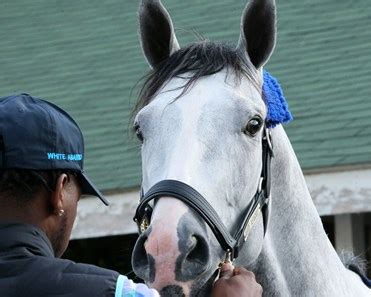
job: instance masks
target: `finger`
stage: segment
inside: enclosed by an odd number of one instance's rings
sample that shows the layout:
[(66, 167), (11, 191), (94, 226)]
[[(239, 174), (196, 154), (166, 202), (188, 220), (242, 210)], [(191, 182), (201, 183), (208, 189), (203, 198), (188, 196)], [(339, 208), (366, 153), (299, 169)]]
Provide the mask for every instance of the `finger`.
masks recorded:
[(241, 275), (252, 279), (255, 280), (255, 274), (253, 272), (249, 271), (243, 267), (237, 267), (233, 270), (233, 274), (234, 276)]
[(234, 266), (229, 262), (225, 263), (224, 263), (220, 269), (220, 273), (219, 277), (228, 279), (232, 277), (233, 276)]

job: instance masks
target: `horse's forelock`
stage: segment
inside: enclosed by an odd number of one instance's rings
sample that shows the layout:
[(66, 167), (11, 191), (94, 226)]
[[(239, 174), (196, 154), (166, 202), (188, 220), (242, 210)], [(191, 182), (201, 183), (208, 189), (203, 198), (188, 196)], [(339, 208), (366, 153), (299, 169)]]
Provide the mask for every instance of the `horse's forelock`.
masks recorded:
[(236, 78), (239, 82), (243, 76), (247, 77), (257, 89), (262, 88), (258, 78), (258, 72), (248, 59), (236, 49), (228, 44), (222, 43), (216, 43), (208, 41), (201, 41), (180, 49), (149, 72), (144, 78), (143, 85), (139, 94), (139, 99), (135, 108), (134, 113), (136, 113), (150, 102), (161, 87), (168, 81), (173, 78), (187, 73), (188, 80), (183, 87), (183, 91), (179, 97), (183, 95), (193, 84), (198, 79), (205, 76), (214, 74), (224, 69), (231, 71), (236, 75)]

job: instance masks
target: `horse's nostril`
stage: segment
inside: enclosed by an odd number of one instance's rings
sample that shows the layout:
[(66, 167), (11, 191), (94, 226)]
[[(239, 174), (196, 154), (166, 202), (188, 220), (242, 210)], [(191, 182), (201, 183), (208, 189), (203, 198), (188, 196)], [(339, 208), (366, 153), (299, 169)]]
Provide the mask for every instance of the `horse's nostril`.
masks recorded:
[(205, 240), (201, 237), (195, 235), (191, 237), (191, 243), (189, 251), (187, 257), (186, 255), (186, 260), (192, 262), (203, 264), (208, 257), (208, 249)]
[(179, 281), (186, 281), (194, 279), (196, 275), (197, 276), (203, 273), (207, 269), (210, 255), (208, 246), (206, 240), (202, 236), (194, 235), (188, 239), (187, 245), (181, 242), (179, 246), (182, 253), (178, 258), (176, 262), (176, 279)]
[(134, 265), (134, 263), (138, 266), (144, 266), (148, 264), (147, 261), (147, 254), (145, 248), (145, 242), (146, 242), (148, 238), (147, 236), (143, 234), (138, 240), (135, 245), (133, 252), (133, 258), (132, 260)]
[(143, 233), (139, 238), (136, 243), (133, 251), (132, 258), (132, 266), (134, 271), (136, 275), (145, 280), (151, 282), (153, 282), (155, 278), (155, 260), (151, 255), (146, 252), (145, 248), (145, 244), (148, 238), (147, 234)]

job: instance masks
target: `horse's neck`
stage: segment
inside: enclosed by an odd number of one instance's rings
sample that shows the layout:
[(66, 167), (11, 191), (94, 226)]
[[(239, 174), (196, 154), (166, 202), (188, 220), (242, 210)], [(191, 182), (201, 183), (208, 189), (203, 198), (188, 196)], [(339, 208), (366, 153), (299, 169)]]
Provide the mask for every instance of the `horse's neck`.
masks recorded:
[(273, 136), (275, 156), (272, 161), (272, 185), (269, 227), (264, 242), (262, 251), (257, 261), (254, 265), (258, 280), (261, 282), (267, 296), (362, 296), (369, 293), (357, 276), (346, 269), (341, 262), (326, 235), (319, 216), (313, 203), (306, 185), (301, 169), (283, 128), (279, 126), (273, 130)]

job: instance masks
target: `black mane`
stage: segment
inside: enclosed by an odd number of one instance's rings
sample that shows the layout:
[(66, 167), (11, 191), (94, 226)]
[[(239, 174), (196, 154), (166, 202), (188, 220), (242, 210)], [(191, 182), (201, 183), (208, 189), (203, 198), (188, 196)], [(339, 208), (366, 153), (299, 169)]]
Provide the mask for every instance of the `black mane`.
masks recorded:
[(180, 49), (149, 72), (144, 78), (144, 82), (139, 95), (139, 99), (134, 112), (138, 111), (149, 103), (153, 97), (163, 84), (172, 78), (179, 76), (186, 73), (191, 73), (190, 80), (185, 83), (183, 91), (179, 97), (185, 93), (192, 85), (195, 81), (201, 77), (213, 74), (218, 72), (225, 68), (237, 75), (238, 80), (243, 74), (250, 79), (257, 88), (259, 86), (256, 69), (246, 57), (234, 47), (223, 43), (216, 43), (208, 41), (201, 41)]

